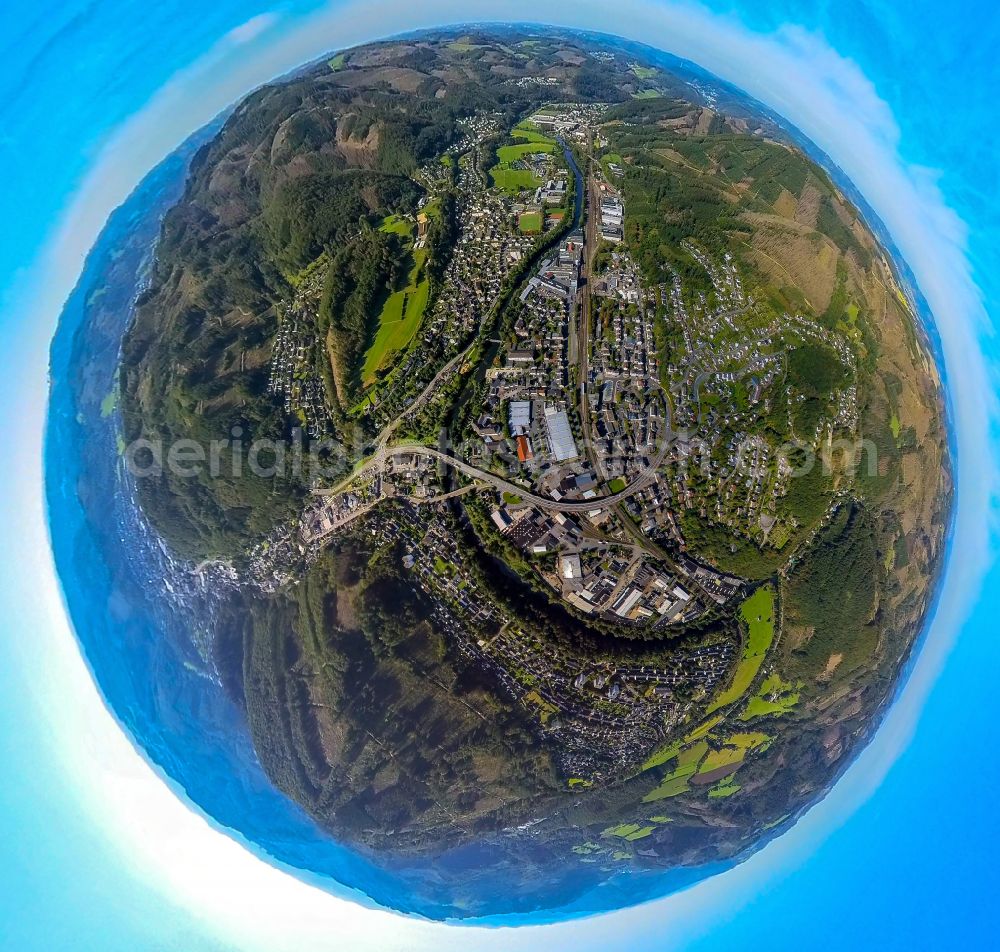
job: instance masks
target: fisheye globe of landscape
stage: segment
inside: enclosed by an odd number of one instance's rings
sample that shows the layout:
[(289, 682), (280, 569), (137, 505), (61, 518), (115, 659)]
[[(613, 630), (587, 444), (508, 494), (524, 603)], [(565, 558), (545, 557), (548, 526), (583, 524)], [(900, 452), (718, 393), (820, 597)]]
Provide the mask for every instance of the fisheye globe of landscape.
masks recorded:
[(46, 469), (53, 547), (72, 622), (107, 704), (151, 761), (210, 817), (274, 860), (375, 903), (431, 917), (562, 917), (629, 905), (675, 890), (739, 862), (824, 795), (875, 730), (916, 645), (938, 581), (952, 499), (946, 420), (936, 357), (906, 270), (864, 201), (806, 140), (770, 112), (692, 64), (614, 37), (537, 27), (462, 28), (416, 34), (336, 52), (252, 93), (162, 163), (110, 219), (63, 314), (55, 341)]

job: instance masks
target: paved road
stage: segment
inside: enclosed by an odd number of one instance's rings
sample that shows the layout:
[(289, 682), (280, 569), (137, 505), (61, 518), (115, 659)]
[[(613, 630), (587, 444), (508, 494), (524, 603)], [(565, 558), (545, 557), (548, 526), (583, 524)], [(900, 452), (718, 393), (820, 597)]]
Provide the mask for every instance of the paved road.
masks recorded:
[[(442, 378), (446, 377), (458, 362), (465, 358), (471, 346), (446, 364), (413, 403), (377, 437), (376, 450), (371, 459), (335, 486), (314, 491), (318, 496), (336, 495), (357, 479), (376, 467), (383, 468), (389, 457), (417, 454), (436, 459), (457, 471), (517, 496), (541, 509), (563, 513), (588, 512), (618, 504), (645, 488), (654, 480), (670, 449), (670, 440), (665, 440), (652, 464), (624, 489), (616, 493), (583, 501), (556, 500), (533, 493), (520, 485), (473, 466), (443, 452), (420, 444), (403, 444), (387, 446), (389, 439), (404, 418), (425, 402), (435, 391)], [(589, 405), (584, 388), (589, 346), (587, 335), (591, 307), (589, 283), (592, 259), (596, 244), (596, 224), (599, 214), (599, 200), (592, 170), (588, 170), (584, 194), (581, 198), (581, 215), (584, 200), (590, 205), (585, 252), (590, 253), (584, 267), (588, 281), (578, 302), (581, 330), (579, 345), (581, 357), (580, 407), (587, 443), (587, 453), (599, 476), (603, 479), (603, 471), (590, 443), (591, 434)], [(666, 431), (670, 430), (670, 407), (664, 392)]]
[(616, 493), (587, 500), (555, 500), (549, 497), (538, 495), (520, 485), (474, 466), (444, 452), (419, 444), (404, 444), (388, 447), (382, 447), (344, 483), (332, 488), (316, 490), (316, 495), (333, 495), (344, 490), (346, 484), (368, 473), (374, 468), (382, 468), (391, 457), (418, 455), (434, 459), (466, 475), (486, 483), (502, 491), (508, 492), (541, 509), (563, 513), (586, 512), (607, 507), (623, 501), (645, 488), (653, 481), (670, 448), (670, 443), (666, 441), (650, 466), (624, 489)]
[(400, 413), (398, 417), (381, 431), (376, 440), (377, 445), (384, 446), (405, 419), (428, 402), (434, 394), (442, 381), (448, 377), (453, 369), (469, 355), (474, 343), (468, 346), (445, 364), (417, 397), (406, 407)]
[(443, 494), (421, 498), (416, 498), (394, 494), (381, 496), (350, 512), (334, 523), (325, 531), (313, 534), (303, 531), (303, 537), (307, 544), (323, 540), (339, 531), (349, 524), (368, 514), (382, 503), (399, 499), (404, 499), (412, 505), (418, 505), (436, 504), (484, 488), (483, 484), (473, 483)]

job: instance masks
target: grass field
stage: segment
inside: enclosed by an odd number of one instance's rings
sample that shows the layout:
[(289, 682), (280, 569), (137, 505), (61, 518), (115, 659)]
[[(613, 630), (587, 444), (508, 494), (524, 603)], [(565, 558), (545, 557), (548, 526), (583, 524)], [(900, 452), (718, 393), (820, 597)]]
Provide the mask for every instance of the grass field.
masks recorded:
[(744, 750), (732, 747), (724, 747), (717, 751), (710, 751), (699, 768), (699, 773), (707, 773), (721, 768), (733, 766), (742, 762), (745, 754)]
[(545, 726), (552, 716), (558, 713), (558, 709), (539, 695), (537, 691), (530, 691), (524, 696), (524, 700), (537, 708), (541, 724)]
[(434, 198), (425, 205), (422, 211), (427, 217), (430, 220), (436, 219), (440, 217), (442, 211), (440, 198)]
[(481, 44), (477, 44), (471, 41), (470, 37), (463, 37), (448, 44), (448, 48), (456, 52), (469, 52), (483, 48)]
[(612, 163), (622, 166), (623, 164), (623, 158), (618, 152), (608, 152), (601, 156), (600, 161), (604, 166), (605, 168)]
[(711, 713), (740, 699), (748, 689), (759, 671), (774, 638), (774, 590), (769, 586), (762, 586), (741, 605), (741, 616), (748, 629), (744, 650), (731, 685), (719, 695), (708, 709), (707, 713)]
[(768, 542), (776, 551), (781, 551), (791, 538), (792, 528), (790, 524), (782, 522), (777, 525), (772, 529), (768, 538)]
[(724, 747), (720, 750), (710, 750), (707, 756), (699, 769), (697, 773), (709, 773), (722, 767), (731, 767), (735, 764), (743, 764), (743, 751), (732, 747)]
[(689, 734), (686, 739), (687, 742), (702, 738), (708, 734), (714, 726), (722, 720), (722, 715), (715, 715), (707, 720)]
[(119, 395), (117, 384), (102, 400), (100, 406), (101, 417), (106, 418), (110, 417), (117, 407), (118, 403)]
[(642, 839), (650, 835), (655, 830), (655, 826), (645, 826), (631, 833), (624, 838), (628, 841), (634, 841)]
[(539, 212), (525, 212), (520, 215), (518, 222), (519, 229), (522, 233), (531, 234), (542, 231), (542, 214)]
[(514, 135), (528, 140), (517, 144), (504, 146), (497, 150), (498, 163), (490, 172), (493, 185), (515, 195), (523, 189), (532, 190), (542, 184), (542, 180), (528, 170), (511, 168), (512, 164), (520, 160), (527, 154), (542, 152), (551, 153), (557, 148), (554, 141), (540, 134), (527, 129), (515, 130)]
[(723, 746), (718, 750), (710, 751), (700, 764), (698, 773), (708, 773), (721, 768), (733, 766), (741, 763), (748, 752), (764, 745), (771, 739), (768, 735), (761, 732), (745, 732), (731, 735), (725, 738)]
[(617, 477), (608, 484), (609, 491), (612, 493), (622, 492), (627, 486), (625, 479), (621, 477)]
[(405, 238), (413, 238), (414, 223), (406, 218), (398, 215), (387, 215), (379, 226), (379, 230), (386, 233), (393, 233)]
[(512, 137), (524, 140), (528, 142), (555, 145), (555, 140), (539, 131), (534, 127), (530, 125), (522, 123), (512, 130)]
[(645, 89), (633, 94), (633, 98), (642, 100), (649, 99), (660, 98), (662, 97), (662, 93), (654, 89)]
[(329, 67), (332, 71), (338, 71), (344, 67), (346, 58), (346, 54), (342, 52), (337, 54), (327, 62)]
[[(692, 743), (705, 737), (718, 722), (722, 720), (722, 715), (718, 715), (707, 720), (681, 740), (676, 741), (652, 754), (643, 764), (641, 768), (643, 772), (666, 763), (679, 755), (682, 750), (689, 747)], [(702, 754), (707, 747), (700, 747)]]
[(769, 735), (761, 731), (748, 731), (733, 734), (725, 738), (725, 744), (737, 747), (745, 752), (751, 750), (762, 747), (772, 739)]
[(690, 766), (696, 768), (702, 759), (709, 751), (707, 742), (703, 741), (699, 741), (683, 750), (678, 757), (678, 769), (683, 769)]
[(393, 356), (407, 347), (420, 326), (429, 298), (429, 281), (423, 274), (423, 266), (426, 256), (424, 248), (413, 252), (414, 263), (406, 287), (391, 294), (387, 299), (379, 316), (378, 327), (374, 340), (366, 353), (362, 369), (362, 384), (367, 387), (374, 382), (379, 371), (388, 365)]
[(683, 741), (678, 741), (652, 754), (642, 765), (642, 772), (666, 763), (678, 755), (683, 745)]
[(498, 166), (490, 172), (494, 186), (510, 193), (515, 194), (524, 189), (533, 190), (543, 183), (533, 173), (527, 170), (519, 170)]
[(800, 694), (790, 683), (786, 682), (777, 674), (772, 674), (766, 678), (757, 693), (747, 703), (746, 707), (740, 715), (740, 720), (746, 721), (756, 717), (772, 715), (779, 716), (787, 713), (793, 709), (799, 700)]
[[(699, 763), (709, 750), (708, 745), (705, 741), (700, 741), (682, 750), (677, 755), (677, 764), (673, 771), (664, 776), (657, 787), (644, 796), (642, 802), (647, 803), (674, 796), (689, 790), (688, 779), (697, 772)], [(663, 763), (672, 758), (668, 756), (658, 762)], [(683, 742), (679, 742), (675, 747), (680, 748)]]
[[(729, 767), (740, 766), (748, 752), (758, 749), (764, 750), (772, 739), (769, 735), (759, 731), (739, 732), (723, 738), (713, 740), (713, 744), (720, 744), (719, 749), (712, 749), (706, 740), (691, 741), (709, 730), (721, 718), (712, 718), (682, 741), (677, 742), (654, 755), (644, 764), (643, 770), (658, 766), (676, 758), (675, 767), (660, 780), (659, 784), (642, 798), (642, 802), (649, 803), (679, 795), (691, 789), (689, 783), (690, 777)], [(715, 796), (727, 796), (740, 788), (735, 784), (736, 789)]]
[(658, 72), (656, 68), (640, 66), (639, 64), (631, 66), (631, 70), (638, 79), (649, 79), (655, 77)]
[(694, 767), (690, 766), (667, 777), (657, 787), (642, 798), (642, 802), (649, 803), (679, 795), (689, 790), (688, 778), (694, 773)]
[(608, 828), (602, 831), (602, 835), (614, 836), (623, 838), (631, 833), (636, 831), (640, 828), (639, 824), (633, 823), (629, 824), (620, 824), (616, 826)]
[(708, 794), (709, 798), (715, 799), (728, 797), (736, 793), (741, 789), (741, 785), (731, 781), (729, 777), (710, 789)]
[(615, 827), (609, 827), (603, 831), (602, 835), (618, 837), (625, 840), (632, 841), (644, 838), (649, 835), (655, 830), (655, 826), (642, 826), (636, 822), (629, 824), (622, 824)]
[(530, 141), (520, 144), (503, 146), (497, 150), (497, 157), (500, 163), (508, 165), (522, 158), (526, 155), (537, 153), (550, 153), (554, 151), (556, 145), (550, 142)]

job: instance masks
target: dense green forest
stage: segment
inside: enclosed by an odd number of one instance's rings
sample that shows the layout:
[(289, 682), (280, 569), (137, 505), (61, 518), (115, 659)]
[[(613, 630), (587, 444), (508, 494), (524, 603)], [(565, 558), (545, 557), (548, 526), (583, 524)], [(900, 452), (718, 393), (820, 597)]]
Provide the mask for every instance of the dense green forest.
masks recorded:
[(277, 189), (264, 208), (261, 225), (265, 240), (265, 250), (269, 258), (293, 272), (305, 267), (327, 249), (334, 249), (358, 232), (361, 227), (386, 214), (413, 211), (421, 191), (410, 179), (395, 175), (353, 169), (341, 171), (322, 172), (290, 179)]
[(324, 285), (319, 311), (319, 332), (326, 338), (332, 359), (338, 399), (341, 405), (349, 405), (359, 396), (360, 384), (359, 375), (361, 360), (374, 332), (373, 323), (385, 298), (390, 291), (409, 270), (409, 255), (403, 253), (399, 236), (365, 228), (360, 235), (334, 252)]
[[(246, 98), (193, 161), (183, 199), (165, 215), (149, 290), (144, 293), (123, 345), (121, 401), (126, 441), (192, 439), (207, 446), (240, 433), (243, 445), (262, 437), (288, 443), (293, 423), (267, 389), (268, 356), (278, 326), (277, 305), (291, 298), (298, 273), (325, 254), (330, 262), (317, 329), (331, 358), (321, 369), (335, 419), (357, 395), (359, 368), (382, 300), (404, 266), (397, 238), (371, 228), (386, 215), (413, 212), (424, 189), (410, 176), (422, 163), (431, 161), (460, 136), (458, 120), (481, 111), (494, 111), (515, 121), (532, 103), (518, 87), (496, 88), (484, 64), (461, 82), (447, 83), (428, 73), (423, 89), (411, 95), (378, 80), (344, 85), (325, 65), (290, 80), (263, 87)], [(178, 477), (169, 473), (137, 483), (145, 511), (176, 553), (192, 559), (237, 556), (276, 524), (298, 510), (304, 486), (294, 477), (276, 481), (233, 463), (238, 449), (222, 448), (216, 476)], [(453, 200), (447, 193), (427, 235), (428, 273), (434, 288), (440, 281), (455, 234)], [(440, 54), (414, 54), (408, 61), (441, 64)], [(352, 78), (368, 76), (364, 70), (349, 69)]]
[(788, 576), (786, 607), (792, 619), (813, 632), (796, 655), (797, 669), (815, 677), (835, 652), (845, 655), (844, 668), (849, 671), (866, 661), (874, 648), (878, 635), (873, 616), (882, 570), (879, 565), (875, 519), (860, 506), (848, 504), (841, 506), (809, 554)]
[(490, 690), (450, 650), (430, 620), (431, 607), (425, 596), (402, 576), (401, 551), (394, 547), (374, 551), (347, 540), (338, 551), (330, 551), (312, 566), (292, 593), (274, 598), (243, 596), (231, 603), (223, 615), (221, 645), (242, 639), (243, 675), (234, 691), (245, 705), (254, 743), (271, 778), (323, 824), (350, 837), (352, 842), (384, 848), (389, 835), (395, 850), (441, 848), (449, 838), (462, 839), (463, 829), (434, 831), (450, 817), (461, 816), (466, 832), (480, 824), (487, 830), (497, 823), (496, 812), (515, 821), (558, 792), (558, 781), (545, 750), (534, 742), (526, 716)]

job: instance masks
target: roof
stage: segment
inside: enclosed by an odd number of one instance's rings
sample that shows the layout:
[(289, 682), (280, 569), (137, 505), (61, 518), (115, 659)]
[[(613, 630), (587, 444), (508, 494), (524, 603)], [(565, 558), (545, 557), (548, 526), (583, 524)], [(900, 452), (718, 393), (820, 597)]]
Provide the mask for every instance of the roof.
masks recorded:
[(531, 416), (531, 406), (529, 401), (512, 401), (509, 406), (509, 424), (512, 435), (517, 436), (526, 431), (530, 428)]
[(562, 556), (560, 567), (562, 577), (567, 580), (572, 580), (581, 578), (582, 574), (582, 569), (580, 557), (576, 553)]
[(575, 458), (579, 455), (572, 434), (566, 411), (556, 409), (552, 407), (545, 407), (545, 422), (548, 433), (551, 452), (557, 461), (564, 461)]

